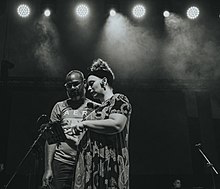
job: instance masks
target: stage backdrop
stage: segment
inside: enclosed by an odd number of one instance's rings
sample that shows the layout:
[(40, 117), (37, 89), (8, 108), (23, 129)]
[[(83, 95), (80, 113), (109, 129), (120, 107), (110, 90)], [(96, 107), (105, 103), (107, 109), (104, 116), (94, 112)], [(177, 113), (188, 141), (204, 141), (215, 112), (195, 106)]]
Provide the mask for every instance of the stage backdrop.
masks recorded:
[[(210, 159), (218, 169), (220, 168), (219, 159), (219, 141), (220, 97), (219, 92), (213, 91), (197, 91), (181, 89), (170, 87), (161, 88), (145, 86), (145, 88), (136, 87), (135, 90), (125, 85), (118, 83), (115, 92), (120, 92), (126, 94), (130, 100), (133, 109), (130, 130), (130, 141), (131, 183), (133, 187), (144, 184), (151, 187), (156, 185), (158, 188), (170, 185), (172, 177), (180, 176), (187, 186), (199, 186), (210, 185), (210, 171), (206, 166), (204, 161), (194, 144), (200, 143)], [(39, 116), (43, 114), (49, 115), (54, 104), (58, 101), (65, 99), (66, 95), (61, 84), (57, 87), (53, 88), (48, 86), (42, 87), (37, 86), (25, 87), (21, 88), (17, 87), (9, 90), (10, 94), (10, 105), (9, 136), (7, 140), (7, 152), (6, 171), (8, 175), (12, 174), (18, 164), (34, 141), (38, 134), (39, 125), (36, 122)], [(41, 151), (36, 154), (31, 154), (18, 174), (26, 177), (15, 182), (23, 183), (39, 182), (43, 168), (43, 153)], [(33, 181), (34, 176), (38, 175), (37, 180)], [(162, 183), (157, 181), (161, 179)]]

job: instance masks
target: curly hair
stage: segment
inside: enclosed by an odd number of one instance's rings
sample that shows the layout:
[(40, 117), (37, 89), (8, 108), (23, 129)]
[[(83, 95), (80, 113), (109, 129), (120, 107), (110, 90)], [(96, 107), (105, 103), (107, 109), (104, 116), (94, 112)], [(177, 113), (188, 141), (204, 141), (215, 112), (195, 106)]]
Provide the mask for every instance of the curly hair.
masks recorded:
[(115, 78), (114, 74), (112, 70), (109, 66), (108, 63), (99, 58), (95, 60), (94, 59), (92, 66), (90, 67), (90, 71), (87, 76), (87, 79), (90, 75), (94, 75), (100, 78), (102, 78), (106, 77), (109, 85), (110, 86), (112, 87), (113, 83), (113, 81)]

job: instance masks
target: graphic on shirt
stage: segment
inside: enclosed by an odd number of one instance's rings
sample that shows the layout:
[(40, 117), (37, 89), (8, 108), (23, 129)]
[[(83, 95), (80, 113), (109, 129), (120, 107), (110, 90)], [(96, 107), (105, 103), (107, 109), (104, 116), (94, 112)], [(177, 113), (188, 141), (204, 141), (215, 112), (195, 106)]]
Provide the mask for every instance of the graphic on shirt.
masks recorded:
[[(82, 121), (92, 110), (85, 105), (87, 104), (86, 102), (81, 106), (77, 109), (73, 109), (73, 107), (69, 105), (70, 104), (66, 101), (63, 101), (56, 104), (54, 109), (53, 114), (57, 116), (53, 116), (59, 118), (63, 127), (65, 125), (69, 125), (73, 126)], [(55, 154), (54, 159), (73, 165), (75, 161), (77, 153), (76, 148), (77, 150), (77, 144), (73, 142), (72, 143), (69, 141), (65, 141), (67, 142), (62, 142), (57, 145)]]

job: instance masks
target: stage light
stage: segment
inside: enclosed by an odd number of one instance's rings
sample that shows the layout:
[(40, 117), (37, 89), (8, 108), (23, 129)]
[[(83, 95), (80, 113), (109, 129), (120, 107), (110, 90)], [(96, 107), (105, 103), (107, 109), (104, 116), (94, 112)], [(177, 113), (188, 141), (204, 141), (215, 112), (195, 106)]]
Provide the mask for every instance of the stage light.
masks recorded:
[(89, 9), (87, 5), (85, 4), (81, 4), (77, 6), (76, 9), (76, 14), (80, 17), (84, 18), (88, 16), (89, 12)]
[(110, 12), (110, 16), (115, 16), (116, 14), (116, 13), (115, 9), (111, 9)]
[(49, 17), (51, 14), (51, 10), (49, 9), (45, 9), (44, 11), (44, 15), (47, 17)]
[(40, 3), (42, 14), (46, 17), (50, 17), (55, 14), (56, 10), (56, 1), (52, 0), (41, 0), (41, 5)]
[(120, 14), (121, 9), (119, 0), (105, 0), (104, 10), (109, 12), (109, 16), (112, 17), (116, 16), (116, 14)]
[(187, 11), (187, 17), (190, 19), (196, 19), (199, 15), (200, 12), (198, 8), (194, 6), (190, 7)]
[(146, 10), (144, 6), (139, 4), (139, 5), (134, 6), (132, 10), (133, 16), (137, 18), (140, 18), (144, 16), (146, 12)]
[(22, 4), (18, 6), (17, 11), (18, 15), (24, 18), (29, 16), (30, 14), (30, 10), (29, 6), (25, 4)]
[(170, 16), (170, 12), (168, 11), (164, 11), (163, 14), (164, 17), (169, 17)]

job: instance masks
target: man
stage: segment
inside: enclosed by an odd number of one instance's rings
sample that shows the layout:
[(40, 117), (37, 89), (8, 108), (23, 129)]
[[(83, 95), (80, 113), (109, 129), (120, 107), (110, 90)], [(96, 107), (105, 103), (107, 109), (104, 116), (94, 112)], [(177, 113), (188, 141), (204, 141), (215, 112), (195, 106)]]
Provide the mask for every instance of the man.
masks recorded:
[[(43, 187), (52, 185), (56, 189), (70, 189), (74, 177), (75, 167), (77, 159), (77, 146), (81, 137), (75, 135), (74, 138), (76, 140), (67, 140), (58, 144), (51, 144), (49, 145), (46, 141), (45, 148), (45, 170), (42, 181), (43, 183)], [(87, 115), (92, 111), (91, 104), (89, 107), (87, 103), (94, 103), (85, 97), (85, 82), (83, 73), (77, 70), (71, 70), (66, 76), (66, 81), (65, 86), (68, 98), (68, 99), (56, 103), (52, 110), (50, 118), (52, 122), (61, 121), (61, 125), (74, 125), (79, 122)]]
[(181, 189), (181, 180), (177, 179), (173, 182), (173, 189)]

